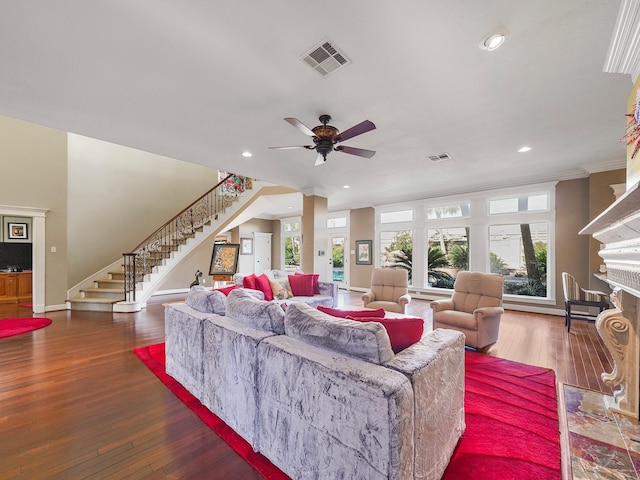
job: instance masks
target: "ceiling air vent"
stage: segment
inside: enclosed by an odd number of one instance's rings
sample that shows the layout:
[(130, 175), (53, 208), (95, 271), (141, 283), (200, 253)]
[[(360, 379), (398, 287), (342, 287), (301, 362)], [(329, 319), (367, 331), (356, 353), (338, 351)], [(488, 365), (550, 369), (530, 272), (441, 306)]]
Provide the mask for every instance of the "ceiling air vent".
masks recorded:
[(343, 67), (351, 63), (344, 53), (338, 49), (335, 45), (325, 40), (311, 49), (301, 57), (301, 60), (323, 77), (326, 77)]
[(426, 157), (430, 160), (435, 163), (451, 159), (452, 157), (447, 153), (440, 153), (442, 154), (433, 155)]

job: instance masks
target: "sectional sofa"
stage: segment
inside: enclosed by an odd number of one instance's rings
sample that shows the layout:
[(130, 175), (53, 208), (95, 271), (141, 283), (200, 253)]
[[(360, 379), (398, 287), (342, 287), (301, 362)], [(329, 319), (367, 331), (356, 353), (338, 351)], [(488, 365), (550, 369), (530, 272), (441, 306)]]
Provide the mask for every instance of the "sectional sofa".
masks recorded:
[(165, 314), (167, 371), (248, 442), (254, 450), (261, 453), (293, 479), (359, 478), (364, 479), (440, 479), (465, 426), (463, 404), (464, 380), (464, 336), (456, 331), (439, 329), (425, 334), (419, 342), (394, 355), (385, 328), (378, 322), (363, 323), (332, 317), (304, 303), (290, 303), (285, 311), (276, 303), (256, 299), (242, 288), (229, 293), (225, 316), (199, 311), (195, 302), (167, 305)]

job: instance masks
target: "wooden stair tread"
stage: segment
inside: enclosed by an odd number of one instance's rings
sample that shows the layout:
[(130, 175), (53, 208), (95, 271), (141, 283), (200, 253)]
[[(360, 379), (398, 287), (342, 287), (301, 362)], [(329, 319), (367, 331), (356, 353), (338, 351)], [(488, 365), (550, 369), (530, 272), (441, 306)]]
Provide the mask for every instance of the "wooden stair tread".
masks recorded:
[(106, 288), (93, 287), (89, 288), (85, 288), (80, 291), (87, 292), (91, 292), (112, 293), (123, 293), (123, 288)]
[(124, 298), (117, 299), (101, 298), (86, 297), (84, 298), (74, 298), (66, 301), (73, 303), (95, 303), (110, 304), (117, 303), (124, 300)]

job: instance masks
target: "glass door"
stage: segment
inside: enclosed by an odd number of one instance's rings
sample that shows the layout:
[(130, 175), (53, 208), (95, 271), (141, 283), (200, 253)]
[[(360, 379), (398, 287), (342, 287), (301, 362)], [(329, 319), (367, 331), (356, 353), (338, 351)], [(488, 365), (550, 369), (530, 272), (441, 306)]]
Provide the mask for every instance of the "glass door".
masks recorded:
[(331, 253), (329, 261), (329, 279), (334, 282), (338, 283), (339, 288), (348, 288), (349, 279), (348, 262), (348, 237), (344, 234), (333, 234), (329, 236), (330, 247), (329, 250)]

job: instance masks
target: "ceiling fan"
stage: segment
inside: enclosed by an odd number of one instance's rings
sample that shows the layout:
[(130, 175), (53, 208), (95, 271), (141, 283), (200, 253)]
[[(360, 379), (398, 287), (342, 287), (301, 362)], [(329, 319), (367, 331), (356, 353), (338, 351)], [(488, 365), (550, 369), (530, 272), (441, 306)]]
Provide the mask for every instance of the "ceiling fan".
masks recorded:
[(282, 147), (268, 147), (272, 149), (288, 149), (305, 148), (311, 150), (316, 150), (317, 154), (315, 166), (325, 164), (327, 155), (333, 151), (338, 151), (367, 158), (371, 158), (375, 155), (376, 151), (340, 145), (336, 144), (377, 128), (370, 120), (366, 120), (340, 133), (338, 129), (328, 124), (331, 119), (329, 115), (324, 114), (318, 118), (322, 124), (310, 129), (296, 118), (289, 117), (284, 119), (303, 133), (311, 137), (315, 145), (286, 146)]

